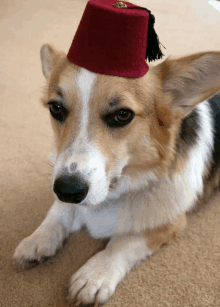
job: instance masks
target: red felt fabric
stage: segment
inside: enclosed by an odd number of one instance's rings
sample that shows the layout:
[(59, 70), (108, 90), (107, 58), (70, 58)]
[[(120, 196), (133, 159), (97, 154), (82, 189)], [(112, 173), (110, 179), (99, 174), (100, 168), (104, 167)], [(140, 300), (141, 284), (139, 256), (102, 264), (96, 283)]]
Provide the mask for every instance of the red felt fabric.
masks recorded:
[[(149, 68), (145, 60), (146, 56), (147, 40), (149, 13), (145, 10), (120, 8), (113, 6), (116, 0), (90, 0), (87, 5), (67, 56), (69, 61), (96, 73), (134, 78), (140, 77), (146, 74)], [(125, 2), (129, 6), (136, 6), (132, 4)]]

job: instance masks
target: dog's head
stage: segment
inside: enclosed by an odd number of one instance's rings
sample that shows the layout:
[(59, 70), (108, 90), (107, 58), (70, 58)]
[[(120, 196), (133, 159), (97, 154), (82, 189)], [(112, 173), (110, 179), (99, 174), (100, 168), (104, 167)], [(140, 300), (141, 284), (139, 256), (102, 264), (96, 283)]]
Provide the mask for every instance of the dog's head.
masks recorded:
[(129, 178), (134, 181), (141, 177), (145, 179), (144, 185), (150, 180), (155, 180), (166, 174), (168, 170), (174, 167), (175, 151), (175, 144), (183, 118), (200, 102), (215, 94), (220, 89), (220, 53), (215, 52), (201, 53), (178, 59), (169, 59), (158, 65), (150, 68), (148, 73), (144, 76), (139, 78), (128, 78), (96, 74), (73, 64), (68, 61), (65, 54), (58, 52), (48, 45), (43, 45), (41, 49), (41, 57), (44, 75), (49, 83), (42, 102), (50, 111), (52, 124), (56, 141), (56, 156), (53, 174), (53, 189), (59, 199), (64, 202), (94, 205), (98, 204), (105, 199), (111, 190), (120, 182), (121, 178)]

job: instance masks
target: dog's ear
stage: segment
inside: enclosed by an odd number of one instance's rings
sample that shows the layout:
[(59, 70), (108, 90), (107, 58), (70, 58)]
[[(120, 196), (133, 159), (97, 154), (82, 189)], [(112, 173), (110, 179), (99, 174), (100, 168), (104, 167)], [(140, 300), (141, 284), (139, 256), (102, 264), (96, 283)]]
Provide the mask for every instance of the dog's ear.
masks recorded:
[(61, 52), (56, 51), (53, 47), (48, 44), (44, 44), (41, 48), (40, 52), (42, 67), (44, 75), (46, 78), (47, 79), (49, 78), (52, 72), (55, 67), (61, 60), (65, 54)]
[(182, 116), (186, 115), (199, 103), (211, 97), (215, 94), (220, 91), (220, 52), (203, 52), (176, 59), (171, 59), (169, 58), (156, 67), (158, 74), (162, 79), (162, 84), (164, 92), (167, 97), (172, 99), (172, 104), (173, 110), (177, 110), (181, 112)]

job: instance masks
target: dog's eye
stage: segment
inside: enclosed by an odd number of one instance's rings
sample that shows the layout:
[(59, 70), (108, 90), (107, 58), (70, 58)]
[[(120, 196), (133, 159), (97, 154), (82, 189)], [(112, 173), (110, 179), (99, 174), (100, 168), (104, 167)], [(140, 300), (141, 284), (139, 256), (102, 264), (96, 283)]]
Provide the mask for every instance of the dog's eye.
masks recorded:
[(68, 115), (68, 111), (64, 108), (60, 102), (55, 101), (51, 101), (47, 104), (50, 106), (50, 112), (54, 119), (55, 119), (60, 122), (64, 122), (64, 121)]
[(106, 116), (105, 120), (108, 126), (113, 128), (122, 127), (130, 123), (134, 117), (134, 112), (128, 109), (122, 109), (117, 111), (112, 114)]
[(119, 121), (123, 122), (124, 120), (124, 122), (128, 120), (130, 118), (131, 114), (131, 112), (127, 110), (120, 110), (116, 116), (115, 115), (114, 120), (117, 122), (121, 122)]

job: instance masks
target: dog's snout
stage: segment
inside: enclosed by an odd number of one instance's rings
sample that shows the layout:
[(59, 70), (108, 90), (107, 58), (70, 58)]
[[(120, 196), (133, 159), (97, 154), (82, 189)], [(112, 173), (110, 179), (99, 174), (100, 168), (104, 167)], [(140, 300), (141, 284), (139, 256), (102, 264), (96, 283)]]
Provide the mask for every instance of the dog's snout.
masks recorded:
[(61, 201), (70, 203), (74, 203), (76, 204), (82, 202), (86, 197), (88, 193), (89, 187), (85, 180), (80, 176), (76, 175), (68, 176), (70, 175), (63, 175), (59, 177), (55, 180), (55, 181), (53, 189), (56, 194)]

